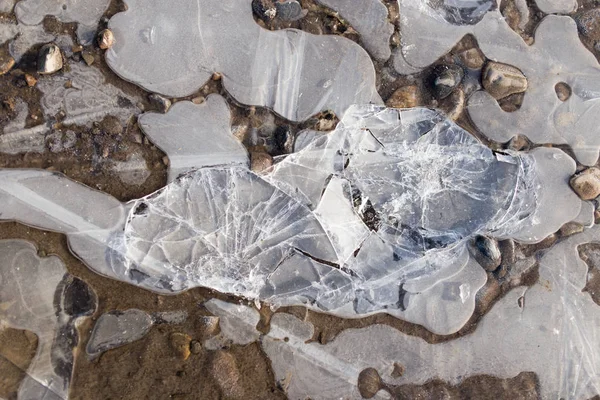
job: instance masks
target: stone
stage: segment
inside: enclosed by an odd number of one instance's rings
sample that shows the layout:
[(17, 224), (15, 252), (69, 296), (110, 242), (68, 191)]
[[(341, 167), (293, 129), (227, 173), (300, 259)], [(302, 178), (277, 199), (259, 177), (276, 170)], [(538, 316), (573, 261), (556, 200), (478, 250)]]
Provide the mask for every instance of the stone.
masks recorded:
[(463, 63), (467, 68), (474, 69), (480, 69), (484, 65), (485, 61), (485, 57), (482, 53), (478, 48), (472, 48), (467, 50), (466, 50), (460, 54), (461, 59)]
[(158, 109), (158, 111), (162, 113), (166, 113), (168, 111), (171, 106), (171, 100), (168, 99), (158, 94), (154, 93), (148, 96), (148, 98), (151, 104)]
[(482, 83), (485, 90), (497, 100), (501, 99), (513, 94), (525, 92), (528, 86), (528, 81), (524, 74), (517, 68), (511, 65), (491, 61), (486, 64), (482, 74)]
[(386, 107), (399, 108), (412, 108), (417, 106), (420, 102), (420, 93), (418, 87), (415, 85), (407, 85), (409, 86), (404, 86), (394, 91), (392, 95), (388, 99), (386, 103)]
[(12, 69), (15, 64), (15, 60), (12, 56), (8, 55), (3, 55), (0, 59), (0, 75), (4, 75), (5, 74)]
[(202, 345), (199, 341), (195, 340), (192, 340), (189, 347), (192, 354), (198, 354), (200, 353), (202, 349)]
[(50, 43), (43, 46), (40, 50), (38, 54), (37, 65), (38, 72), (41, 74), (51, 74), (56, 72), (62, 69), (63, 65), (63, 59), (62, 54), (59, 48), (56, 44)]
[(191, 353), (190, 347), (191, 343), (191, 338), (189, 335), (182, 333), (176, 332), (171, 334), (169, 337), (169, 342), (171, 347), (174, 352), (179, 358), (183, 360), (187, 360)]
[(252, 0), (252, 9), (255, 15), (264, 21), (268, 22), (275, 18), (277, 14), (277, 8), (275, 4), (274, 0)]
[(217, 384), (225, 398), (233, 399), (242, 399), (244, 395), (244, 391), (240, 381), (241, 377), (235, 358), (228, 352), (219, 350), (215, 352), (210, 364), (210, 374)]
[(87, 51), (83, 51), (81, 54), (83, 59), (88, 66), (90, 66), (95, 62), (95, 58), (93, 54), (91, 52)]
[(483, 268), (487, 271), (494, 271), (501, 263), (501, 253), (496, 240), (486, 236), (478, 236), (469, 243), (469, 249), (472, 255)]
[(464, 71), (460, 66), (452, 64), (446, 64), (435, 67), (429, 79), (430, 79), (434, 95), (439, 99), (443, 99), (449, 96), (462, 81), (464, 75)]
[(99, 33), (98, 38), (98, 45), (101, 49), (105, 50), (111, 48), (114, 44), (114, 36), (113, 32), (109, 29), (104, 29)]
[(306, 14), (308, 12), (303, 10), (301, 4), (296, 0), (278, 0), (275, 4), (276, 10), (276, 14), (278, 18), (287, 21), (295, 21), (303, 18)]
[(559, 232), (562, 237), (570, 236), (574, 234), (583, 232), (584, 228), (581, 224), (574, 222), (569, 222), (564, 225), (560, 228)]
[(368, 399), (373, 398), (382, 387), (382, 383), (381, 378), (378, 373), (374, 368), (369, 368), (362, 370), (358, 377), (358, 388), (360, 393), (363, 398)]
[(26, 74), (25, 73), (24, 78), (26, 82), (29, 87), (33, 87), (37, 84), (37, 80), (33, 75), (29, 74)]
[(600, 195), (600, 168), (592, 167), (585, 170), (571, 178), (570, 183), (572, 188), (579, 196), (583, 200), (592, 200)]
[(258, 152), (253, 152), (250, 154), (251, 160), (251, 170), (257, 172), (264, 172), (268, 171), (273, 164), (273, 160), (271, 156), (265, 152), (262, 151)]
[(559, 100), (563, 101), (563, 102), (568, 100), (571, 97), (572, 91), (571, 87), (566, 83), (564, 82), (560, 82), (555, 85), (555, 91), (557, 96)]
[(202, 331), (203, 335), (210, 336), (216, 334), (219, 330), (219, 324), (220, 318), (215, 316), (201, 316), (200, 319), (200, 326), (202, 327)]

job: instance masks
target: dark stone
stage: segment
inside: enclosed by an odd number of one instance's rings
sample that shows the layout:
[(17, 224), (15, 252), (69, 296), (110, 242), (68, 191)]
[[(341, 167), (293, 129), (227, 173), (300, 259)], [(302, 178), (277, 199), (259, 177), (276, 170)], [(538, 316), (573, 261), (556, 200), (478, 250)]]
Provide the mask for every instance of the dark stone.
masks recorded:
[(296, 0), (278, 0), (275, 4), (277, 18), (287, 21), (295, 21), (303, 18), (305, 14), (300, 3)]
[(452, 64), (448, 65), (444, 64), (435, 67), (429, 78), (430, 84), (436, 98), (443, 99), (449, 96), (462, 81), (464, 74), (462, 67)]
[(267, 22), (271, 21), (275, 17), (277, 13), (277, 9), (275, 5), (275, 0), (252, 0), (252, 9), (255, 15), (264, 21)]

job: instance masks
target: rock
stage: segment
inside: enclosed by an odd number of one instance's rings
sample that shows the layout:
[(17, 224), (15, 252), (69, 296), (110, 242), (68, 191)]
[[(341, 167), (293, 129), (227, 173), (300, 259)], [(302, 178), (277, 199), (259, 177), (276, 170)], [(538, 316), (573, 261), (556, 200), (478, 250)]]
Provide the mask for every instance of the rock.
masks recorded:
[(501, 253), (496, 240), (485, 236), (478, 236), (469, 243), (469, 249), (472, 255), (483, 268), (487, 271), (494, 271), (501, 263)]
[(461, 82), (464, 76), (464, 71), (460, 66), (452, 64), (447, 65), (440, 65), (435, 67), (430, 77), (434, 96), (439, 99), (443, 99), (449, 96)]
[(600, 35), (600, 8), (595, 8), (581, 13), (574, 16), (578, 29), (581, 34), (585, 36), (595, 36)]
[(190, 350), (192, 354), (198, 354), (200, 353), (202, 349), (202, 345), (200, 342), (196, 340), (192, 340), (190, 343)]
[(489, 61), (486, 65), (482, 74), (482, 82), (484, 89), (497, 100), (501, 99), (513, 94), (525, 92), (528, 86), (527, 78), (525, 76), (518, 68), (507, 64)]
[(279, 154), (288, 154), (293, 152), (294, 142), (295, 136), (291, 130), (289, 126), (278, 126), (274, 132), (275, 151)]
[(63, 59), (62, 54), (58, 46), (53, 43), (43, 45), (38, 54), (37, 65), (38, 72), (41, 74), (51, 74), (56, 72), (62, 69), (63, 65)]
[(169, 109), (171, 105), (171, 101), (168, 99), (158, 94), (153, 93), (148, 96), (148, 98), (151, 104), (157, 108), (159, 112), (164, 113), (166, 113)]
[(267, 171), (273, 164), (273, 159), (268, 153), (260, 151), (262, 152), (253, 152), (250, 154), (251, 160), (251, 170), (255, 172), (260, 172)]
[(317, 125), (316, 123), (315, 129), (319, 131), (330, 131), (335, 129), (339, 120), (333, 111), (326, 111), (319, 114)]
[(252, 9), (255, 15), (264, 21), (267, 22), (271, 21), (277, 14), (277, 9), (274, 0), (252, 0)]
[(5, 74), (12, 69), (15, 64), (15, 59), (11, 56), (7, 54), (6, 55), (0, 56), (0, 75), (4, 75)]
[(95, 61), (94, 55), (90, 52), (89, 51), (85, 51), (81, 53), (83, 59), (88, 66), (92, 65)]
[(187, 334), (175, 332), (169, 336), (169, 341), (170, 345), (174, 352), (179, 358), (183, 360), (187, 360), (191, 353), (190, 347), (191, 343), (191, 337)]
[(391, 376), (396, 379), (397, 379), (403, 376), (405, 372), (406, 369), (405, 366), (399, 363), (395, 362), (393, 365), (393, 369), (391, 373)]
[(564, 82), (560, 82), (555, 85), (555, 91), (557, 96), (559, 100), (563, 101), (563, 102), (569, 99), (572, 93), (571, 87), (566, 83)]
[(29, 88), (30, 87), (34, 87), (37, 83), (37, 79), (33, 76), (30, 74), (25, 73), (24, 78)]
[(584, 228), (581, 224), (574, 222), (569, 222), (565, 224), (560, 228), (559, 232), (562, 237), (570, 236), (574, 234), (583, 232)]
[(378, 373), (374, 368), (367, 368), (360, 372), (358, 379), (358, 389), (362, 397), (368, 399), (373, 398), (382, 387), (382, 383), (381, 378)]
[(114, 44), (114, 35), (112, 31), (108, 29), (104, 29), (99, 33), (98, 38), (98, 45), (101, 49), (105, 50), (111, 48)]
[(392, 95), (388, 99), (386, 103), (386, 107), (399, 108), (412, 108), (417, 106), (420, 102), (420, 95), (418, 87), (415, 85), (407, 85), (409, 86), (404, 86), (394, 91)]
[(600, 195), (600, 169), (595, 167), (591, 167), (572, 177), (570, 181), (570, 184), (573, 190), (584, 200), (592, 200)]
[(512, 150), (519, 151), (528, 150), (531, 144), (525, 136), (521, 135), (517, 135), (512, 137), (508, 143), (507, 148)]
[(466, 67), (472, 69), (480, 69), (484, 65), (485, 61), (485, 57), (482, 53), (478, 48), (473, 48), (466, 50), (460, 54), (461, 59)]
[(516, 252), (516, 248), (514, 240), (510, 239), (499, 241), (498, 246), (500, 251), (503, 264), (512, 264), (517, 261)]
[(244, 389), (240, 382), (241, 376), (235, 358), (230, 353), (220, 350), (215, 352), (210, 364), (209, 373), (219, 387), (224, 397), (232, 399), (244, 399)]
[(275, 4), (277, 17), (282, 20), (289, 21), (295, 21), (300, 19), (304, 17), (306, 13), (302, 8), (301, 4), (296, 0), (277, 0)]
[(219, 331), (219, 317), (213, 316), (201, 316), (200, 319), (200, 327), (201, 325), (203, 335), (207, 336), (211, 336), (215, 334)]
[(441, 0), (437, 0), (428, 3), (447, 21), (456, 25), (474, 25), (481, 21), (487, 12), (495, 8), (496, 0), (473, 0), (469, 1)]

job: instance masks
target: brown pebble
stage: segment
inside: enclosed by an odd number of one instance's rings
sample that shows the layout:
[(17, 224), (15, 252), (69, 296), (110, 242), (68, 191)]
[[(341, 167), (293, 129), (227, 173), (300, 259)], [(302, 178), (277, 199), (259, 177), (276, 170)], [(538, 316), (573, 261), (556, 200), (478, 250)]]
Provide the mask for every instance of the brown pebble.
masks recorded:
[(572, 93), (571, 87), (566, 83), (564, 82), (560, 82), (555, 85), (555, 91), (557, 96), (559, 100), (563, 101), (563, 102), (569, 99)]
[(273, 165), (273, 161), (272, 157), (268, 154), (264, 152), (253, 152), (250, 154), (251, 160), (251, 170), (255, 172), (265, 172), (269, 170), (269, 168)]
[(408, 85), (410, 86), (405, 86), (398, 89), (389, 97), (386, 103), (386, 106), (394, 108), (412, 108), (417, 106), (420, 101), (420, 97), (418, 87), (414, 85)]
[(179, 358), (183, 360), (187, 360), (191, 353), (190, 347), (191, 339), (189, 335), (183, 333), (179, 333), (175, 332), (170, 335), (169, 339), (171, 348)]
[(99, 33), (98, 38), (98, 44), (101, 49), (105, 50), (111, 48), (114, 44), (114, 35), (112, 31), (108, 29), (104, 29)]
[(202, 345), (200, 342), (196, 340), (192, 340), (190, 343), (190, 350), (192, 354), (198, 354), (200, 353), (202, 349)]
[(517, 135), (512, 137), (508, 143), (507, 148), (515, 151), (528, 150), (530, 146), (530, 143), (526, 137), (522, 135)]
[(574, 176), (570, 180), (570, 184), (574, 191), (584, 200), (592, 200), (600, 195), (600, 169), (595, 167), (591, 167)]
[(382, 382), (380, 377), (377, 371), (373, 368), (367, 368), (360, 372), (358, 379), (358, 389), (362, 397), (368, 399), (373, 398), (382, 387)]
[(584, 228), (581, 224), (574, 222), (568, 222), (561, 227), (559, 231), (562, 237), (570, 236), (574, 234), (583, 232)]
[(201, 317), (200, 318), (200, 324), (202, 328), (203, 334), (207, 336), (211, 336), (217, 333), (219, 329), (219, 317), (213, 316), (203, 316)]
[(244, 390), (241, 382), (241, 376), (235, 358), (229, 353), (225, 351), (216, 351), (214, 354), (210, 364), (210, 374), (219, 387), (224, 397), (235, 399), (244, 399)]
[(169, 166), (169, 160), (168, 156), (164, 156), (162, 159), (162, 161), (165, 166)]
[(203, 96), (198, 96), (194, 98), (193, 97), (192, 102), (195, 104), (200, 104), (204, 103), (205, 99)]
[(336, 127), (339, 120), (333, 111), (326, 111), (321, 114), (315, 127), (316, 130), (321, 131), (331, 131)]
[(79, 44), (74, 44), (71, 49), (73, 53), (78, 53), (82, 51), (83, 51), (83, 46)]
[(101, 126), (103, 130), (107, 133), (111, 135), (120, 135), (123, 131), (123, 127), (119, 119), (113, 116), (108, 116), (104, 118), (105, 119), (101, 122)]
[(213, 72), (212, 79), (213, 81), (217, 81), (221, 80), (222, 76), (220, 73), (216, 72), (214, 74)]
[(25, 74), (24, 77), (26, 82), (29, 87), (34, 87), (37, 83), (37, 79), (33, 76), (29, 74)]
[(403, 376), (405, 372), (405, 368), (402, 364), (395, 362), (393, 365), (393, 370), (391, 374), (392, 377), (397, 379)]
[(84, 52), (83, 51), (82, 56), (85, 62), (88, 66), (91, 66), (94, 62), (95, 60), (94, 55), (89, 52)]
[(498, 100), (513, 94), (525, 92), (528, 86), (528, 81), (524, 74), (517, 68), (511, 65), (489, 61), (486, 65), (482, 73), (482, 83), (485, 90)]
[(1, 57), (0, 58), (0, 75), (4, 75), (5, 74), (11, 70), (15, 64), (15, 62), (14, 58), (8, 55)]
[(462, 60), (464, 65), (468, 68), (473, 69), (480, 69), (484, 65), (485, 61), (485, 57), (482, 53), (478, 48), (472, 48), (467, 50), (466, 50), (460, 54)]

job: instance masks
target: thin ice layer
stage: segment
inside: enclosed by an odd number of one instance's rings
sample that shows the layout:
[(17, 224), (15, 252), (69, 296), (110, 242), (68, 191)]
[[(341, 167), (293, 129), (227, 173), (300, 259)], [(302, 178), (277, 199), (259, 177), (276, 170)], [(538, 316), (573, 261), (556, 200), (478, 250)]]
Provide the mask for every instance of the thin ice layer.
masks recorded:
[(214, 72), (222, 73), (224, 86), (235, 99), (243, 104), (269, 107), (287, 119), (298, 121), (329, 108), (340, 115), (353, 103), (381, 102), (375, 88), (375, 71), (369, 56), (360, 46), (345, 38), (327, 35), (317, 36), (293, 29), (267, 31), (258, 26), (252, 17), (251, 0), (236, 0), (232, 1), (204, 0), (193, 2), (182, 0), (167, 2), (159, 0), (127, 0), (128, 10), (112, 17), (108, 25), (115, 35), (115, 45), (105, 53), (108, 64), (118, 75), (151, 91), (175, 97), (189, 96), (208, 81)]
[[(536, 143), (570, 144), (579, 161), (586, 165), (596, 164), (600, 150), (600, 65), (593, 55), (584, 47), (579, 38), (576, 24), (570, 17), (550, 15), (543, 19), (535, 32), (535, 42), (530, 46), (526, 45), (517, 34), (511, 31), (505, 33), (502, 47), (497, 45), (498, 39), (493, 30), (483, 31), (478, 35), (478, 41), (483, 52), (491, 59), (513, 65), (521, 70), (528, 79), (528, 89), (525, 95), (520, 109), (509, 113), (503, 111), (495, 100), (486, 91), (476, 92), (468, 101), (468, 113), (480, 130), (491, 139), (498, 141), (506, 141), (516, 134), (524, 135)], [(572, 93), (566, 101), (561, 101), (555, 91), (555, 85), (562, 82), (569, 86)]]
[[(596, 344), (600, 339), (597, 327), (600, 322), (600, 309), (593, 301), (589, 293), (584, 292), (588, 267), (579, 257), (577, 247), (581, 244), (600, 241), (600, 229), (596, 227), (579, 235), (575, 235), (549, 250), (540, 260), (539, 281), (530, 288), (519, 287), (508, 293), (483, 318), (474, 332), (458, 339), (438, 344), (430, 344), (419, 338), (404, 334), (387, 325), (373, 325), (365, 328), (345, 330), (333, 341), (325, 345), (307, 341), (312, 335), (313, 325), (286, 314), (276, 314), (271, 320), (271, 330), (260, 342), (270, 359), (278, 382), (288, 382), (286, 394), (291, 398), (317, 397), (327, 399), (344, 397), (360, 399), (356, 386), (360, 371), (366, 368), (376, 368), (384, 382), (392, 385), (421, 384), (433, 379), (441, 379), (456, 384), (470, 376), (485, 374), (506, 378), (515, 376), (523, 371), (534, 371), (540, 381), (541, 399), (588, 399), (600, 394), (600, 355)], [(395, 362), (405, 368), (402, 377), (392, 375)]]
[(338, 12), (340, 16), (349, 22), (354, 29), (360, 34), (361, 42), (367, 51), (377, 60), (384, 61), (391, 57), (390, 38), (395, 29), (388, 19), (388, 11), (386, 6), (379, 0), (318, 0), (318, 2)]
[(19, 22), (26, 25), (39, 25), (47, 15), (55, 16), (59, 21), (67, 23), (74, 22), (78, 23), (77, 33), (80, 42), (87, 45), (93, 41), (98, 22), (109, 6), (110, 0), (22, 0), (15, 5), (14, 10), (16, 16)]
[(139, 124), (141, 128), (151, 141), (167, 154), (169, 158), (169, 182), (181, 174), (197, 168), (208, 166), (233, 164), (248, 165), (248, 156), (244, 147), (233, 135), (231, 131), (229, 108), (224, 98), (218, 95), (209, 95), (205, 102), (199, 105), (186, 101), (178, 102), (170, 108), (166, 114), (146, 113), (139, 117)]
[(6, 325), (13, 328), (29, 330), (37, 335), (38, 345), (35, 357), (29, 366), (19, 388), (18, 399), (29, 399), (63, 400), (67, 398), (73, 363), (73, 348), (79, 343), (75, 326), (77, 318), (94, 313), (96, 305), (95, 296), (85, 283), (68, 275), (64, 265), (58, 257), (39, 258), (34, 244), (21, 240), (2, 240), (0, 246), (0, 325)]

